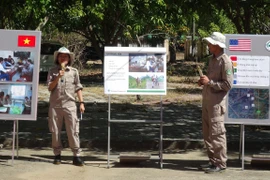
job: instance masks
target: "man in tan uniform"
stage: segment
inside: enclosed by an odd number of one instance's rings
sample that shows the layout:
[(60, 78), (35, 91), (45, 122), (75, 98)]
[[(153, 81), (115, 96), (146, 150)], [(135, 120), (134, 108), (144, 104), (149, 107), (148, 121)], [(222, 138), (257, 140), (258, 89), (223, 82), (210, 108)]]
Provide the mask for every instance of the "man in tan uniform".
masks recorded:
[(228, 91), (231, 89), (233, 81), (233, 66), (231, 61), (228, 56), (224, 52), (224, 48), (226, 48), (225, 41), (225, 36), (218, 32), (214, 32), (211, 36), (203, 39), (203, 40), (207, 42), (210, 53), (213, 54), (209, 62), (209, 65), (207, 71), (207, 75), (202, 75), (197, 83), (201, 86), (203, 85), (203, 90), (202, 95), (203, 99), (202, 104), (202, 116), (203, 136), (205, 144), (207, 149), (207, 153), (209, 158), (209, 164), (203, 165), (201, 167), (206, 173), (210, 173), (221, 172), (225, 170), (227, 166), (226, 164), (227, 160), (227, 148), (226, 131), (224, 123), (224, 116), (226, 109), (225, 104)]
[(73, 153), (73, 164), (79, 166), (83, 166), (84, 163), (79, 156), (81, 151), (80, 147), (79, 134), (79, 121), (77, 117), (77, 108), (75, 100), (75, 96), (76, 92), (79, 101), (80, 107), (80, 112), (83, 113), (85, 109), (82, 94), (82, 90), (83, 88), (80, 82), (79, 75), (77, 69), (70, 66), (74, 60), (74, 54), (70, 52), (66, 47), (62, 47), (57, 51), (55, 51), (54, 56), (56, 66), (49, 70), (47, 81), (48, 83), (48, 88), (51, 93), (50, 96), (49, 119), (49, 128), (52, 135), (52, 147), (55, 155), (54, 164), (61, 164), (61, 152), (62, 148), (61, 139), (61, 130), (64, 122), (65, 125), (69, 143), (69, 145)]

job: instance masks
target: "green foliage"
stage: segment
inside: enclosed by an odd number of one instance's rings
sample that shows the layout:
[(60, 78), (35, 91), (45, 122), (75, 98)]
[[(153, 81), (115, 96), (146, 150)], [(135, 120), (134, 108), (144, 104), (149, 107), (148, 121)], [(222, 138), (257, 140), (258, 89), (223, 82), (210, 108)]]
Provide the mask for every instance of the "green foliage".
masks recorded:
[(115, 46), (120, 42), (122, 46), (126, 46), (130, 43), (136, 43), (141, 42), (155, 45), (163, 42), (166, 38), (170, 39), (173, 46), (180, 38), (188, 35), (192, 35), (193, 20), (195, 20), (195, 29), (196, 37), (204, 37), (215, 31), (232, 34), (237, 33), (270, 34), (270, 4), (269, 0), (228, 0), (224, 1), (210, 0), (203, 1), (199, 0), (128, 0), (0, 0), (0, 28), (5, 29), (23, 29), (34, 30), (38, 28), (42, 28), (42, 38), (48, 40), (57, 40), (77, 51), (88, 43), (88, 45), (95, 47), (100, 57), (103, 57), (103, 52), (100, 47), (109, 46)]
[(49, 12), (49, 11), (51, 4), (51, 0), (1, 0), (0, 5), (0, 18), (1, 16), (0, 24), (0, 28), (5, 29), (18, 29), (35, 30)]
[[(221, 32), (225, 34), (232, 34), (237, 33), (237, 31), (233, 23), (224, 15), (223, 11), (220, 11), (220, 12), (216, 10), (213, 14), (214, 17), (212, 18), (207, 18), (203, 17), (200, 19), (199, 20), (199, 24), (198, 33), (200, 37), (205, 37), (209, 35), (213, 32), (216, 31)], [(203, 21), (204, 23), (204, 25), (200, 25)]]
[(208, 4), (212, 4), (215, 10), (219, 12), (220, 13), (224, 13), (225, 16), (231, 20), (237, 30), (236, 32), (240, 34), (246, 33), (247, 34), (255, 34), (257, 33), (262, 34), (266, 34), (270, 32), (265, 31), (264, 27), (264, 23), (268, 24), (270, 19), (269, 15), (270, 11), (270, 4), (269, 0), (229, 0), (220, 2), (215, 0), (208, 0)]

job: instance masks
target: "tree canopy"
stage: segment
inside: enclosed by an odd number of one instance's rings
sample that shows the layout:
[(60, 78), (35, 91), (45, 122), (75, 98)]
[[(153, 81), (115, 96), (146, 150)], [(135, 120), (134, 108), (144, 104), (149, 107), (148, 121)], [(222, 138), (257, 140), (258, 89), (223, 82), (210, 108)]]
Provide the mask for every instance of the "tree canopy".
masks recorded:
[(219, 31), (223, 33), (256, 34), (269, 34), (270, 30), (270, 4), (269, 0), (225, 0), (221, 1), (211, 0), (204, 1), (203, 3), (199, 0), (184, 0), (180, 1), (174, 0), (1, 0), (0, 5), (0, 28), (5, 29), (41, 30), (44, 39), (50, 39), (52, 36), (59, 37), (59, 32), (68, 33), (76, 33), (85, 39), (82, 43), (90, 43), (99, 53), (102, 58), (102, 47), (107, 46), (114, 46), (118, 44), (127, 45), (131, 43), (150, 43), (154, 41), (158, 43), (166, 38), (174, 40), (184, 35), (191, 35), (195, 24), (195, 32), (197, 37), (203, 37), (214, 31)]

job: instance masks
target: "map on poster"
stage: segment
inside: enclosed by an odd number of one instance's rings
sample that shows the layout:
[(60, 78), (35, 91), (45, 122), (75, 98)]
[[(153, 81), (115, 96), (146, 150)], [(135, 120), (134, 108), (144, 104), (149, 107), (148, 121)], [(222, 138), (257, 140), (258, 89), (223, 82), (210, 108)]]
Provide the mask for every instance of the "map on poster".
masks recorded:
[(104, 68), (104, 81), (105, 86), (104, 91), (105, 94), (141, 94), (166, 95), (166, 48), (133, 47), (105, 47)]
[(239, 119), (243, 118), (244, 119), (268, 119), (269, 113), (269, 89), (260, 89), (240, 88), (234, 88), (229, 92), (228, 105), (228, 110), (229, 118)]

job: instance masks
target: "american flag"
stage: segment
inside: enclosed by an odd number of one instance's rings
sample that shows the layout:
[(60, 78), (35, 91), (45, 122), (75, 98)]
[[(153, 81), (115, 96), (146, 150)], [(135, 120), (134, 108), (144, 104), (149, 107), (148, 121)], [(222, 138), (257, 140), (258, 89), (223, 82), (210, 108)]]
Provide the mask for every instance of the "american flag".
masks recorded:
[(230, 39), (229, 42), (229, 50), (232, 51), (251, 51), (251, 39)]

